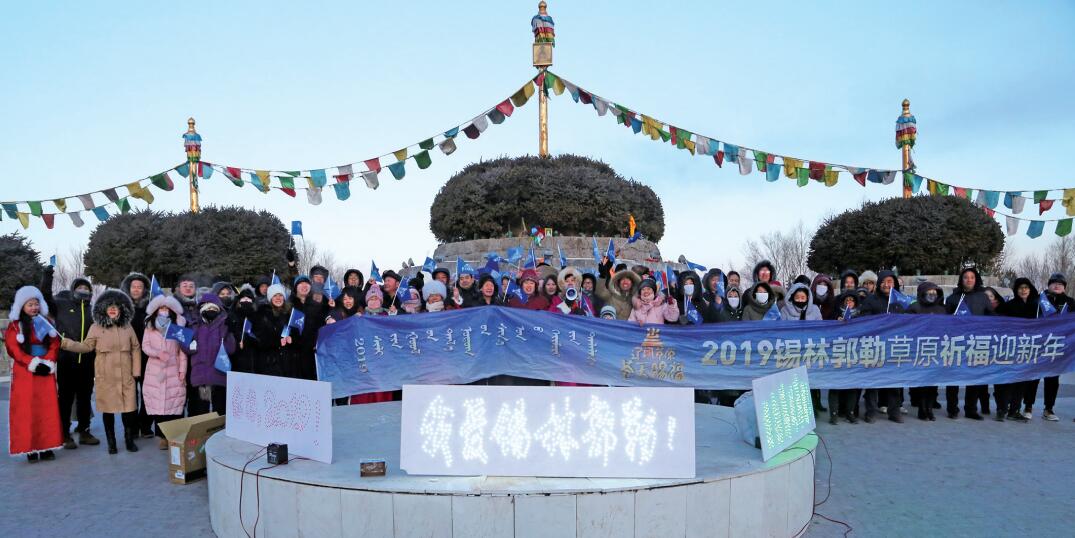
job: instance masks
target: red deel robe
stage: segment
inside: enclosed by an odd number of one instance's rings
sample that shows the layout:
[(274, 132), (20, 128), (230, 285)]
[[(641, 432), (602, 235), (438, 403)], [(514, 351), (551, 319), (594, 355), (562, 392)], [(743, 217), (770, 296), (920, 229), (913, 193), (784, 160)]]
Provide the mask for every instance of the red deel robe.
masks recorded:
[[(55, 374), (41, 376), (32, 374), (27, 368), (34, 356), (25, 352), (17, 340), (20, 329), (19, 320), (12, 320), (6, 331), (5, 342), (8, 355), (13, 359), (9, 409), (9, 453), (15, 455), (60, 448), (63, 442), (59, 412)], [(40, 359), (57, 362), (60, 345), (60, 337), (47, 337), (47, 351)], [(30, 330), (27, 336), (31, 344), (41, 344), (34, 331)]]

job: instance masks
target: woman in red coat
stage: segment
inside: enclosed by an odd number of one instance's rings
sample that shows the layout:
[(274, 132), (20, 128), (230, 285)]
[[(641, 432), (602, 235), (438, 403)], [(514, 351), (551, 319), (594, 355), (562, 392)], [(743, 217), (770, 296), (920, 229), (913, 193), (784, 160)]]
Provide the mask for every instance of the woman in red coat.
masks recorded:
[(59, 414), (55, 373), (60, 340), (51, 322), (47, 321), (48, 308), (40, 291), (33, 286), (24, 286), (17, 291), (9, 318), (10, 322), (5, 333), (5, 342), (8, 355), (13, 359), (9, 409), (9, 452), (12, 456), (26, 454), (29, 463), (56, 458), (51, 450), (62, 447), (63, 435)]

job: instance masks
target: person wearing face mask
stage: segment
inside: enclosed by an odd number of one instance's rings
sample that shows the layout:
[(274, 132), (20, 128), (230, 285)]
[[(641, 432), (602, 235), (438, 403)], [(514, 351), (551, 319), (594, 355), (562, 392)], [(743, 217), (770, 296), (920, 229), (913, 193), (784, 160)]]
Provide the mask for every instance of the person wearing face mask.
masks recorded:
[[(890, 297), (891, 291), (900, 289), (895, 273), (891, 271), (885, 270), (878, 273), (875, 293), (869, 295), (861, 308), (861, 315), (865, 316), (903, 313), (903, 308), (897, 303), (890, 303)], [(866, 410), (864, 419), (868, 423), (872, 423), (876, 415), (882, 412), (886, 413), (890, 422), (903, 423), (902, 412), (900, 402), (902, 395), (902, 388), (877, 388), (865, 390)]]
[[(1021, 422), (1028, 422), (1032, 417), (1032, 408), (1036, 395), (1039, 380), (1032, 380), (1005, 384), (995, 385), (995, 391), (997, 398), (997, 412), (999, 417), (1003, 412), (1006, 420)], [(1028, 319), (1036, 319), (1039, 314), (1039, 292), (1029, 279), (1021, 277), (1014, 280), (1012, 287), (1015, 296), (1000, 306), (999, 315)], [(1026, 408), (1021, 413), (1021, 407), (1025, 402)]]
[[(829, 423), (837, 426), (839, 417), (844, 417), (848, 423), (854, 424), (858, 423), (858, 402), (861, 395), (861, 389), (829, 389), (828, 393), (829, 415)], [(842, 322), (859, 317), (860, 313), (860, 301), (859, 296), (854, 289), (846, 289), (836, 299), (836, 306), (839, 313), (836, 319)]]
[(141, 346), (130, 324), (133, 313), (133, 304), (127, 295), (116, 289), (110, 289), (101, 293), (92, 307), (93, 323), (85, 339), (80, 342), (66, 337), (61, 343), (61, 349), (81, 353), (95, 352), (94, 364), (96, 407), (102, 414), (109, 454), (117, 454), (115, 431), (115, 414), (121, 414), (126, 449), (131, 452), (139, 450), (134, 442), (138, 427), (136, 420), (137, 399), (135, 379), (141, 376)]
[[(818, 305), (814, 302), (808, 280), (804, 277), (801, 279), (797, 278), (795, 283), (789, 289), (789, 298), (781, 309), (781, 316), (783, 320), (819, 320), (823, 319), (822, 313)], [(815, 415), (828, 411), (821, 403), (821, 389), (810, 389), (813, 408)]]
[(41, 291), (31, 286), (23, 286), (16, 292), (9, 316), (10, 322), (4, 334), (4, 343), (11, 362), (11, 383), (8, 406), (9, 415), (8, 424), (9, 455), (14, 456), (25, 454), (29, 463), (55, 460), (53, 449), (59, 448), (63, 442), (56, 389), (55, 375), (60, 346), (59, 334), (54, 330), (40, 331), (35, 326), (35, 321), (48, 321), (49, 310)]
[[(944, 315), (948, 313), (944, 303), (944, 295), (942, 290), (935, 284), (931, 282), (923, 282), (918, 285), (917, 292), (917, 302), (913, 303), (907, 310), (907, 314)], [(914, 387), (910, 389), (910, 396), (912, 404), (918, 408), (918, 418), (922, 420), (935, 421), (934, 411), (938, 396), (938, 389), (935, 385), (925, 387)]]
[(822, 318), (826, 320), (834, 320), (838, 315), (833, 283), (830, 277), (824, 274), (817, 274), (810, 283), (810, 290), (813, 297), (812, 302), (819, 308)]
[(641, 326), (647, 324), (655, 324), (674, 323), (678, 321), (680, 313), (678, 306), (674, 297), (663, 295), (658, 291), (656, 281), (650, 278), (645, 278), (640, 284), (637, 294), (632, 300), (632, 309), (628, 320), (637, 323)]
[(686, 301), (690, 301), (698, 313), (700, 323), (715, 322), (716, 312), (711, 312), (712, 308), (705, 298), (702, 285), (695, 271), (683, 271), (677, 275), (678, 286), (673, 293), (676, 299), (680, 314), (678, 323), (682, 325), (690, 325), (695, 324), (686, 316), (687, 308)]
[(447, 289), (445, 285), (438, 280), (434, 280), (424, 286), (423, 291), (423, 296), (425, 304), (424, 311), (430, 313), (442, 312), (448, 310), (453, 310), (457, 308), (455, 305), (447, 301)]
[[(258, 306), (252, 325), (254, 337), (252, 343), (248, 334), (244, 340), (243, 347), (253, 344), (256, 351), (254, 357), (253, 372), (259, 374), (298, 378), (297, 370), (300, 357), (300, 349), (293, 336), (281, 337), (291, 318), (292, 306), (287, 300), (287, 292), (283, 284), (274, 284), (269, 287), (266, 294), (268, 299), (265, 304)], [(292, 329), (292, 335), (296, 330)]]
[[(134, 313), (131, 324), (139, 341), (142, 341), (146, 325), (145, 321), (147, 317), (147, 306), (150, 300), (150, 281), (143, 273), (133, 272), (124, 277), (119, 288), (131, 298), (134, 305)], [(144, 438), (150, 438), (154, 437), (151, 420), (146, 412), (144, 399), (142, 395), (143, 383), (140, 378), (137, 383), (139, 407), (137, 419), (140, 429), (140, 436)], [(148, 357), (143, 350), (142, 357), (142, 371), (145, 371)]]
[(195, 389), (196, 397), (188, 401), (188, 416), (194, 416), (214, 411), (221, 415), (226, 414), (226, 373), (216, 369), (215, 363), (218, 353), (222, 346), (229, 356), (236, 352), (236, 340), (227, 327), (227, 314), (219, 297), (211, 293), (204, 293), (198, 304), (200, 323), (195, 326), (193, 341), (182, 349), (190, 358), (190, 383)]
[(168, 443), (159, 427), (159, 423), (182, 418), (186, 401), (186, 372), (188, 365), (187, 355), (181, 350), (178, 342), (166, 338), (168, 327), (174, 323), (182, 328), (187, 324), (182, 315), (182, 307), (175, 298), (161, 295), (150, 301), (146, 309), (148, 313), (144, 321), (145, 330), (142, 340), (142, 351), (148, 357), (143, 377), (142, 393), (146, 411), (152, 424), (156, 424), (155, 434), (159, 439), (159, 448), (163, 450), (167, 449)]
[(769, 284), (764, 282), (760, 282), (753, 285), (750, 290), (746, 295), (742, 318), (743, 321), (753, 321), (762, 320), (776, 302), (777, 298)]
[[(56, 376), (58, 387), (58, 397), (64, 449), (75, 449), (79, 446), (90, 446), (99, 445), (100, 441), (90, 433), (90, 424), (92, 415), (91, 400), (94, 390), (95, 355), (92, 350), (83, 353), (61, 350), (58, 357)], [(82, 342), (86, 338), (93, 323), (92, 309), (90, 303), (92, 296), (92, 284), (84, 276), (73, 279), (67, 292), (53, 296), (52, 291), (54, 268), (46, 266), (40, 288), (48, 310), (55, 316), (57, 332), (66, 338)], [(78, 444), (76, 445), (71, 432), (71, 411), (73, 403), (76, 409)]]
[(719, 308), (717, 322), (742, 321), (744, 310), (744, 302), (742, 299), (742, 292), (736, 285), (727, 289), (723, 308)]
[(251, 333), (257, 311), (255, 295), (255, 290), (248, 284), (243, 284), (239, 290), (235, 300), (230, 309), (226, 309), (227, 315), (226, 323), (229, 331), (237, 343), (236, 353), (231, 358), (233, 372), (254, 373), (254, 366), (256, 358), (257, 348), (250, 334), (244, 334), (244, 329)]

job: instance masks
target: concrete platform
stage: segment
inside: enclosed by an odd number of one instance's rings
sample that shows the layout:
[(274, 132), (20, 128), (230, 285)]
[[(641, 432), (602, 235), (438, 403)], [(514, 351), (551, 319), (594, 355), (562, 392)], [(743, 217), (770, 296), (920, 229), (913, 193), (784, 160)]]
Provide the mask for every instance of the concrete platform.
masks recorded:
[[(261, 536), (443, 536), (447, 537), (734, 536), (793, 536), (806, 526), (813, 513), (815, 436), (809, 436), (771, 461), (761, 462), (761, 452), (738, 439), (731, 408), (696, 405), (697, 478), (670, 480), (502, 477), (437, 477), (408, 475), (399, 469), (400, 402), (333, 408), (334, 464), (300, 460), (269, 469), (262, 454), (242, 470), (261, 447), (221, 435), (214, 435), (206, 445), (211, 524), (217, 536), (225, 537), (254, 535)], [(360, 478), (359, 460), (366, 458), (387, 459), (387, 477)]]

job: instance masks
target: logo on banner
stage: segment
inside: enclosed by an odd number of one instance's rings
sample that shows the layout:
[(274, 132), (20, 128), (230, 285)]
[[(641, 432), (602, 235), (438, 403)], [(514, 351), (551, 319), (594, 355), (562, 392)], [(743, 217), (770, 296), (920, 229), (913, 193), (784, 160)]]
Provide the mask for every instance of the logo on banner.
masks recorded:
[(628, 379), (632, 377), (665, 380), (683, 381), (685, 379), (683, 363), (676, 360), (676, 351), (674, 347), (664, 345), (660, 337), (660, 328), (653, 327), (648, 329), (646, 335), (640, 345), (633, 348), (631, 358), (622, 361), (621, 372), (624, 379)]

